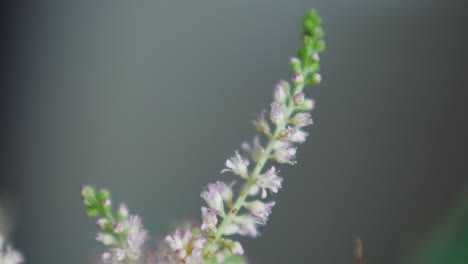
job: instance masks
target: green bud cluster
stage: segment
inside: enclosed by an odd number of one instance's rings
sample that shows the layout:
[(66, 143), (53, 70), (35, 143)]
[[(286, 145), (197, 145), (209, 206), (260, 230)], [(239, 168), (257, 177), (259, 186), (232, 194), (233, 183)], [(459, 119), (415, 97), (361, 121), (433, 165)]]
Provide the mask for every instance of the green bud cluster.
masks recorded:
[(96, 224), (99, 228), (108, 233), (117, 234), (121, 234), (124, 230), (125, 226), (123, 224), (127, 222), (129, 214), (128, 210), (126, 206), (122, 204), (115, 214), (112, 211), (112, 206), (111, 193), (107, 189), (103, 189), (96, 191), (94, 187), (90, 186), (84, 186), (81, 191), (83, 202), (86, 207), (86, 212), (89, 217), (98, 217)]
[[(303, 18), (303, 45), (298, 51), (298, 55), (302, 62), (302, 71), (304, 74), (318, 72), (319, 70), (319, 58), (318, 54), (324, 51), (325, 47), (325, 43), (323, 40), (324, 32), (322, 26), (322, 19), (314, 9), (310, 9)], [(320, 82), (320, 75), (312, 74), (309, 78), (305, 80), (305, 84), (316, 84)], [(291, 65), (293, 71), (297, 73), (297, 65)]]

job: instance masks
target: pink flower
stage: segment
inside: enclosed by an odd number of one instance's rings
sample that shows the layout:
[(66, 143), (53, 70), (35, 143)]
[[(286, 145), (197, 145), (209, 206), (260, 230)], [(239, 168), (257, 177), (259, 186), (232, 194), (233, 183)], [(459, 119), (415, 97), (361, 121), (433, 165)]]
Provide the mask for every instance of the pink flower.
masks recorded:
[(188, 229), (186, 230), (176, 230), (172, 235), (168, 235), (160, 244), (158, 251), (156, 255), (156, 263), (161, 264), (203, 264), (203, 254), (202, 256), (203, 248), (206, 246), (207, 242), (206, 238), (200, 233), (194, 238), (192, 230)]
[(300, 127), (311, 125), (313, 124), (313, 121), (310, 113), (306, 112), (302, 112), (304, 113), (298, 113), (292, 118), (290, 122)]
[(282, 142), (280, 141), (275, 144), (274, 148), (275, 152), (273, 155), (273, 159), (280, 163), (288, 163), (292, 165), (296, 164), (295, 157), (296, 151), (296, 147), (293, 147), (291, 143), (289, 142)]
[(248, 176), (248, 171), (247, 167), (250, 163), (249, 160), (243, 157), (236, 151), (234, 156), (227, 160), (226, 159), (226, 164), (225, 164), (227, 168), (224, 169), (220, 172), (223, 173), (229, 171), (230, 171), (242, 177), (243, 178), (247, 178)]
[(268, 203), (264, 203), (258, 200), (254, 201), (246, 204), (246, 208), (251, 211), (253, 215), (257, 216), (259, 221), (263, 224), (266, 224), (267, 221), (272, 209), (275, 204), (275, 202), (273, 201)]
[(202, 192), (201, 196), (207, 203), (209, 207), (217, 211), (221, 216), (225, 216), (223, 201), (222, 197), (220, 193), (220, 188), (221, 190), (222, 184), (218, 182), (214, 184), (208, 184), (208, 190)]
[(264, 200), (267, 196), (267, 189), (274, 193), (277, 193), (278, 191), (282, 186), (282, 184), (283, 178), (277, 176), (276, 171), (276, 169), (273, 165), (267, 172), (259, 176), (257, 180), (258, 185), (262, 188), (262, 194), (261, 196)]
[(202, 207), (201, 209), (202, 211), (202, 215), (203, 223), (201, 226), (201, 230), (203, 231), (207, 229), (215, 229), (218, 221), (217, 216), (217, 212), (214, 210), (206, 207)]
[(284, 120), (285, 112), (285, 107), (283, 103), (274, 102), (271, 104), (271, 108), (270, 117), (271, 121), (275, 124), (279, 124)]

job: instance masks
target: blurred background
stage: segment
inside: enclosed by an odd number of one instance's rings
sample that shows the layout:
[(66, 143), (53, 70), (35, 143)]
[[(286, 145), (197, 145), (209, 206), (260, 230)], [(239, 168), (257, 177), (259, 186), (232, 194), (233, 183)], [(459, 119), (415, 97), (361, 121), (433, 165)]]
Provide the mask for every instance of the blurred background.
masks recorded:
[(419, 0), (277, 1), (46, 1), (2, 2), (1, 15), (1, 46), (2, 70), (0, 104), (0, 206), (2, 210), (0, 228), (25, 255), (28, 263), (87, 263), (104, 249), (92, 240), (96, 231), (94, 221), (86, 218), (80, 198), (80, 185), (89, 184), (112, 189), (115, 203), (126, 201), (132, 211), (142, 215), (146, 226), (155, 238), (167, 233), (169, 224), (182, 219), (200, 220), (200, 193), (206, 184), (217, 180), (226, 158), (245, 140), (250, 140), (255, 133), (250, 122), (261, 109), (269, 105), (272, 90), (278, 79), (290, 77), (288, 61), (300, 45), (300, 19), (307, 8), (316, 8), (323, 17), (326, 34), (327, 49), (322, 58), (323, 83), (308, 92), (318, 101), (310, 139), (299, 151), (298, 166), (280, 167), (285, 179), (284, 189), (275, 197), (277, 204), (268, 225), (257, 240), (245, 239), (245, 248), (252, 263), (352, 263), (354, 258), (354, 238), (362, 237), (366, 264), (415, 263), (466, 263), (468, 256), (467, 115), (468, 53), (467, 48), (468, 4), (461, 0)]

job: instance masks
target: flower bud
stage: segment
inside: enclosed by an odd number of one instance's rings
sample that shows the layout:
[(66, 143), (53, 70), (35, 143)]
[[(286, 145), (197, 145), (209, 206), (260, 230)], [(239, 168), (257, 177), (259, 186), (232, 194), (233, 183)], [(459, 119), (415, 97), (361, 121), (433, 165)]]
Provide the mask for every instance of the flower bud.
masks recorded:
[(228, 247), (228, 250), (232, 253), (236, 255), (243, 255), (244, 253), (243, 247), (242, 246), (239, 242), (235, 241), (236, 242), (232, 243), (230, 247)]
[(287, 96), (283, 86), (282, 86), (279, 84), (277, 84), (274, 91), (274, 97), (275, 101), (280, 103), (284, 102)]
[(89, 186), (83, 186), (81, 189), (81, 193), (84, 198), (94, 197), (95, 195), (95, 191), (93, 187)]
[(117, 240), (110, 234), (104, 233), (97, 233), (95, 239), (100, 242), (107, 246), (113, 245), (117, 244)]
[(232, 183), (228, 185), (223, 182), (216, 182), (220, 184), (219, 194), (220, 194), (224, 202), (232, 202), (233, 194), (232, 187), (235, 183), (236, 182), (232, 182)]
[(322, 78), (320, 74), (318, 73), (316, 73), (312, 76), (313, 84), (317, 84), (321, 82)]
[(284, 80), (280, 80), (277, 85), (281, 85), (284, 89), (284, 91), (288, 94), (289, 94), (291, 89), (289, 84), (288, 82)]
[(302, 74), (297, 72), (297, 73), (294, 74), (292, 80), (295, 85), (296, 85), (303, 82), (304, 80), (303, 76)]
[(87, 197), (83, 197), (82, 200), (85, 206), (89, 207), (93, 205), (93, 203), (94, 205), (93, 200), (91, 200)]
[(123, 224), (121, 222), (117, 222), (114, 224), (113, 231), (113, 232), (118, 234), (123, 232), (124, 228)]
[(301, 64), (299, 60), (296, 58), (294, 57), (290, 59), (290, 63), (291, 69), (295, 72), (300, 72), (301, 70)]
[(270, 118), (273, 123), (276, 124), (280, 124), (284, 119), (284, 114), (285, 108), (283, 103), (273, 102), (271, 106)]
[(268, 122), (266, 122), (265, 118), (266, 110), (263, 110), (258, 118), (258, 119), (253, 121), (253, 124), (259, 132), (264, 134), (269, 135), (271, 134), (270, 128)]
[(304, 93), (302, 92), (300, 93), (299, 93), (293, 96), (293, 100), (295, 104), (295, 105), (299, 105), (303, 103), (305, 98), (304, 97)]
[(106, 189), (101, 189), (98, 194), (98, 198), (99, 200), (108, 199), (110, 198), (110, 192)]
[(122, 202), (122, 205), (121, 203), (117, 212), (117, 216), (119, 220), (123, 220), (127, 218), (129, 216), (129, 212), (128, 207), (124, 204)]
[(107, 209), (108, 208), (110, 208), (111, 204), (112, 204), (110, 199), (103, 199), (101, 202), (102, 206)]
[(303, 103), (297, 106), (296, 109), (300, 111), (310, 111), (314, 109), (315, 107), (315, 101), (312, 99), (305, 99)]
[(320, 58), (318, 53), (313, 53), (313, 55), (312, 53), (310, 57), (312, 61), (313, 62), (317, 62), (321, 59)]
[(109, 225), (109, 220), (105, 218), (100, 218), (96, 220), (96, 224), (99, 228), (104, 229)]

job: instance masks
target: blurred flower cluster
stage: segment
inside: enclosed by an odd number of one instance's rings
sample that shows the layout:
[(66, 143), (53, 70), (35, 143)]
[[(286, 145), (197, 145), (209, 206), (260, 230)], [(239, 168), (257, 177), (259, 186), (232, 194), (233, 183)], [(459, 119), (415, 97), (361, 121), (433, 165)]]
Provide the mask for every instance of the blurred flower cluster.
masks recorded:
[(12, 246), (7, 243), (2, 235), (0, 233), (0, 264), (16, 264), (23, 263), (24, 259), (21, 253), (12, 248)]
[(110, 198), (110, 191), (103, 189), (98, 192), (91, 186), (84, 186), (82, 189), (82, 199), (87, 208), (87, 214), (91, 217), (97, 217), (96, 224), (100, 231), (96, 235), (95, 239), (110, 248), (106, 252), (102, 254), (102, 261), (106, 263), (135, 263), (141, 259), (142, 255), (142, 248), (147, 238), (147, 231), (143, 228), (141, 218), (137, 215), (129, 215), (129, 210), (125, 204), (120, 204), (119, 208), (115, 214), (112, 211), (112, 202)]

